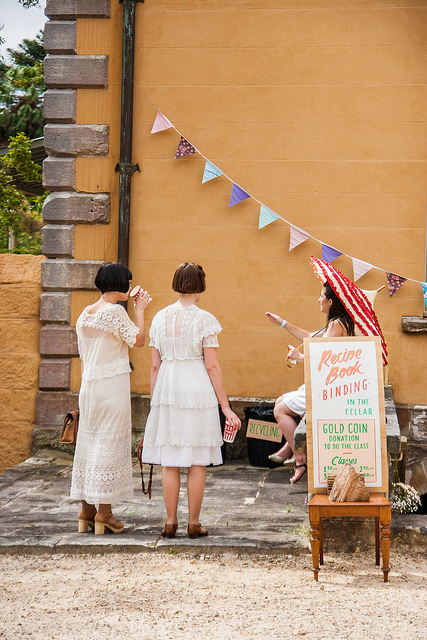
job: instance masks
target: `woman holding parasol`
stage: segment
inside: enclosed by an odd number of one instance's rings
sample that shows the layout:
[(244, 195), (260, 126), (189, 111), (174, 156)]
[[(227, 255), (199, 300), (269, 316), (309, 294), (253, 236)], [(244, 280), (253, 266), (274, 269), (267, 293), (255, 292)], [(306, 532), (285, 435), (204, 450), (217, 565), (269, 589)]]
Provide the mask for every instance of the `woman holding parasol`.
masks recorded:
[[(294, 337), (301, 341), (307, 337), (322, 337), (327, 338), (360, 335), (375, 335), (381, 338), (384, 365), (387, 364), (387, 349), (383, 335), (373, 308), (365, 292), (349, 280), (329, 263), (311, 256), (310, 260), (316, 275), (322, 283), (322, 290), (318, 300), (321, 312), (327, 316), (327, 323), (322, 329), (314, 333), (305, 330), (291, 324), (277, 315), (269, 312), (265, 314), (272, 323), (284, 328)], [(283, 394), (276, 400), (274, 414), (281, 430), (287, 442), (283, 447), (269, 457), (274, 462), (286, 464), (296, 464), (295, 472), (290, 481), (293, 485), (302, 478), (307, 470), (306, 455), (304, 451), (298, 450), (293, 451), (293, 439), (295, 430), (299, 422), (305, 413), (306, 407), (305, 383), (296, 390)], [(288, 354), (288, 358), (297, 362), (304, 362), (304, 355), (296, 348), (291, 348)]]

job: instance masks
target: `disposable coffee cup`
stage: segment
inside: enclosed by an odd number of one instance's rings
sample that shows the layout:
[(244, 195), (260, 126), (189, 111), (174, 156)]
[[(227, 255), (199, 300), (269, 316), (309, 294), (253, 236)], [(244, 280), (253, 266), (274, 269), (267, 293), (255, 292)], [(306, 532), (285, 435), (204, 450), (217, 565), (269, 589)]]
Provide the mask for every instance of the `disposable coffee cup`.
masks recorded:
[(131, 296), (129, 297), (135, 298), (139, 295), (142, 290), (141, 286), (140, 285), (136, 285), (131, 291), (129, 295)]
[(293, 365), (296, 364), (296, 360), (290, 358), (289, 355), (292, 350), (293, 350), (293, 346), (292, 345), (288, 345), (288, 359), (289, 363)]
[(235, 439), (237, 432), (237, 428), (236, 428), (231, 425), (230, 425), (227, 420), (225, 423), (225, 427), (223, 437), (224, 442), (231, 443), (233, 443)]

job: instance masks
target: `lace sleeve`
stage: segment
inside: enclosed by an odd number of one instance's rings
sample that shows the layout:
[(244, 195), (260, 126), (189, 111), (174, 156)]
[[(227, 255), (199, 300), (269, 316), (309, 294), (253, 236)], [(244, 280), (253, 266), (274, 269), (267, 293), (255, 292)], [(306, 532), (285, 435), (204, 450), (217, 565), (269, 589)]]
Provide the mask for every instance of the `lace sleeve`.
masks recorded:
[(218, 342), (217, 335), (222, 331), (222, 327), (216, 318), (210, 312), (205, 312), (202, 316), (195, 329), (193, 340), (193, 347), (200, 343), (202, 344), (202, 347), (219, 347)]
[(149, 335), (150, 339), (149, 346), (157, 349), (160, 351), (160, 330), (159, 312), (154, 317), (151, 324), (149, 331)]
[(132, 322), (124, 308), (119, 304), (113, 306), (114, 310), (112, 321), (115, 330), (114, 333), (130, 347), (134, 346), (139, 330), (137, 326)]

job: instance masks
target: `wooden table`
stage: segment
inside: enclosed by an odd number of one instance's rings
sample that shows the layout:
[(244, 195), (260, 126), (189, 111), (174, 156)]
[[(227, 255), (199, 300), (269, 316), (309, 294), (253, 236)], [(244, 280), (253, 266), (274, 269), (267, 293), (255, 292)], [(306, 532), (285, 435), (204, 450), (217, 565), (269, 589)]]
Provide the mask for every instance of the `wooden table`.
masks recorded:
[(310, 540), (312, 553), (314, 580), (318, 581), (319, 563), (320, 554), (320, 564), (323, 565), (323, 542), (322, 517), (375, 517), (376, 566), (380, 565), (380, 543), (383, 563), (384, 582), (388, 582), (390, 545), (391, 503), (379, 493), (371, 493), (369, 502), (331, 502), (326, 494), (316, 494), (309, 502)]

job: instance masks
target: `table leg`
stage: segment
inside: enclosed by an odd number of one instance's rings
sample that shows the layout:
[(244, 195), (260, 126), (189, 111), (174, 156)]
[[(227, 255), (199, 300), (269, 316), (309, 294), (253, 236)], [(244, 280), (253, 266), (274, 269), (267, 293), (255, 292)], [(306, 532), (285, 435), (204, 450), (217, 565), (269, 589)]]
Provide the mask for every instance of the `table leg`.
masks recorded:
[(389, 566), (390, 546), (390, 535), (391, 513), (391, 507), (385, 507), (380, 509), (381, 548), (383, 563), (382, 569), (384, 576), (384, 582), (388, 582), (388, 575), (390, 570)]
[(379, 566), (380, 564), (380, 534), (379, 517), (375, 517), (375, 543), (376, 561), (376, 565)]
[(311, 546), (313, 567), (314, 577), (315, 581), (318, 581), (319, 563), (319, 557), (321, 529), (321, 519), (319, 515), (318, 509), (313, 509), (309, 508), (310, 534), (310, 542)]
[(323, 551), (323, 524), (321, 516), (320, 518), (320, 565), (324, 566)]

